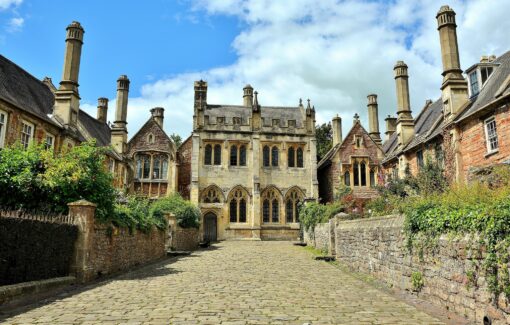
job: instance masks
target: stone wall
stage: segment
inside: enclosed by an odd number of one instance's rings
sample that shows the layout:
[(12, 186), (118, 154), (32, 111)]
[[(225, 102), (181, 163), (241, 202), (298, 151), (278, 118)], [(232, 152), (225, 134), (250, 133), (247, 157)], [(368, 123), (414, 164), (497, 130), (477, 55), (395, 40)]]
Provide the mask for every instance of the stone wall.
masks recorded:
[(175, 217), (175, 216), (171, 215), (167, 215), (168, 225), (169, 225), (168, 232), (167, 250), (184, 251), (189, 251), (197, 249), (199, 244), (200, 238), (200, 234), (199, 229), (193, 228), (183, 228), (179, 226)]
[(335, 220), (331, 219), (329, 223), (325, 223), (317, 224), (313, 232), (309, 231), (304, 231), (303, 235), (304, 241), (308, 246), (312, 246), (317, 249), (327, 253), (328, 254), (334, 254), (334, 239), (335, 241), (334, 230)]
[(184, 141), (178, 149), (177, 155), (178, 159), (178, 191), (182, 197), (188, 200), (190, 199), (191, 170), (191, 163), (192, 145), (191, 136)]
[(403, 228), (404, 216), (390, 216), (384, 217), (346, 221), (335, 221), (335, 231), (336, 253), (337, 260), (353, 270), (369, 274), (389, 284), (395, 288), (412, 291), (417, 289), (412, 285), (412, 274), (423, 276), (424, 286), (417, 294), (421, 297), (433, 303), (482, 324), (484, 316), (490, 317), (494, 324), (510, 324), (510, 309), (507, 301), (502, 296), (499, 300), (499, 308), (494, 306), (490, 301), (491, 295), (488, 291), (486, 282), (475, 266), (483, 263), (479, 254), (471, 253), (478, 251), (474, 246), (472, 251), (466, 238), (456, 239), (440, 238), (433, 251), (428, 249), (421, 254), (416, 252), (408, 253)]

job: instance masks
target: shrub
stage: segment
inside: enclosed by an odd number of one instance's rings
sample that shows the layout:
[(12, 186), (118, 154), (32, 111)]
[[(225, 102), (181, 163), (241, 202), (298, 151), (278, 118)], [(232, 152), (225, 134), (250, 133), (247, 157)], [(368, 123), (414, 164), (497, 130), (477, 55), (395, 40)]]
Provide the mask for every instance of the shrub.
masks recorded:
[(423, 275), (422, 273), (418, 271), (414, 271), (411, 275), (411, 282), (413, 290), (413, 291), (418, 292), (420, 292), (422, 289), (424, 285), (424, 280)]
[(115, 206), (115, 218), (111, 220), (114, 225), (118, 226), (129, 227), (132, 231), (136, 228), (142, 231), (147, 232), (151, 230), (152, 226), (155, 226), (160, 229), (165, 229), (167, 225), (167, 222), (164, 216), (160, 217), (150, 214), (150, 203), (148, 199), (134, 196), (128, 196), (126, 204), (121, 204), (117, 203)]
[(164, 219), (165, 214), (170, 213), (174, 214), (179, 225), (183, 228), (198, 228), (200, 224), (200, 210), (190, 202), (185, 200), (178, 194), (173, 194), (171, 196), (157, 200), (152, 205), (150, 209), (150, 215), (154, 218), (158, 220)]
[(327, 222), (338, 213), (343, 211), (343, 206), (339, 203), (333, 203), (324, 205), (316, 202), (308, 202), (301, 207), (299, 211), (299, 219), (301, 223), (306, 231), (314, 231), (316, 224)]

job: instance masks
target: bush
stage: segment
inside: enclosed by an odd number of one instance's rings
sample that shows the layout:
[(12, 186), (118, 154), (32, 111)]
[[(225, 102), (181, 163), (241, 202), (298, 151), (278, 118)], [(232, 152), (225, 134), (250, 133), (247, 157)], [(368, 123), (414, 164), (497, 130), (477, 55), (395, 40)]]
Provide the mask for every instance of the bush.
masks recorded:
[(157, 200), (152, 205), (150, 209), (150, 215), (157, 220), (164, 219), (166, 213), (172, 213), (176, 217), (178, 225), (183, 228), (198, 228), (200, 224), (200, 210), (189, 201), (184, 200), (180, 195), (176, 193), (168, 197)]
[(299, 219), (303, 227), (307, 231), (314, 231), (316, 224), (327, 222), (338, 213), (343, 211), (343, 206), (339, 203), (333, 203), (324, 205), (316, 202), (308, 202), (302, 206), (299, 210)]
[(167, 222), (164, 216), (153, 216), (150, 212), (151, 205), (148, 199), (134, 196), (128, 196), (126, 204), (115, 204), (115, 218), (111, 220), (113, 224), (117, 226), (128, 227), (132, 230), (136, 228), (142, 231), (147, 232), (151, 230), (152, 226), (155, 226), (160, 229), (165, 229), (167, 225)]

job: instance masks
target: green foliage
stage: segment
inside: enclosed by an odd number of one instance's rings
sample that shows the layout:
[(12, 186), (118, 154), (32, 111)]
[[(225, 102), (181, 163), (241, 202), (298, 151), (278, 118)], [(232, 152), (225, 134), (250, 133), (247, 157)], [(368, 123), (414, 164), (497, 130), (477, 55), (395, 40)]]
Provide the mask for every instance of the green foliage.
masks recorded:
[(160, 229), (165, 229), (167, 225), (167, 222), (164, 216), (155, 216), (150, 213), (151, 204), (149, 200), (145, 198), (133, 196), (128, 196), (126, 204), (115, 204), (115, 217), (111, 222), (117, 226), (128, 227), (132, 232), (135, 228), (145, 232), (151, 231), (152, 226), (155, 226)]
[(332, 138), (332, 130), (331, 123), (324, 123), (321, 125), (316, 125), (315, 130), (316, 128), (317, 151), (318, 161), (323, 158), (328, 151), (332, 148), (333, 139)]
[(424, 278), (422, 273), (418, 271), (414, 271), (411, 275), (411, 282), (413, 290), (413, 291), (418, 292), (420, 292), (422, 289), (424, 285)]
[(327, 222), (338, 213), (343, 211), (343, 206), (339, 203), (333, 203), (324, 205), (316, 202), (308, 202), (302, 206), (299, 210), (299, 219), (301, 223), (306, 231), (314, 231), (316, 224)]
[(181, 136), (175, 133), (174, 133), (170, 135), (170, 138), (174, 143), (177, 149), (178, 148), (181, 146), (182, 143), (182, 139)]
[(200, 210), (193, 204), (189, 201), (184, 200), (179, 194), (174, 194), (168, 197), (160, 199), (152, 204), (150, 211), (151, 216), (156, 219), (160, 219), (164, 218), (165, 214), (170, 213), (174, 214), (176, 218), (179, 225), (183, 228), (198, 228), (200, 224)]

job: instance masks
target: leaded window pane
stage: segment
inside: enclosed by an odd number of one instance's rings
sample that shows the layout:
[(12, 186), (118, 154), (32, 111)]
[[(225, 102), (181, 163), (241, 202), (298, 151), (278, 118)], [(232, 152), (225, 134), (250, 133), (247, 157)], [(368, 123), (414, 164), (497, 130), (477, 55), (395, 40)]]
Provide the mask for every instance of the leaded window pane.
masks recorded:
[(160, 156), (154, 156), (153, 159), (153, 179), (160, 179)]
[(236, 199), (232, 199), (230, 202), (230, 222), (237, 222), (237, 201)]
[(143, 162), (141, 157), (139, 156), (138, 155), (136, 163), (137, 165), (137, 178), (140, 179), (142, 178), (142, 170)]
[(356, 163), (354, 163), (353, 170), (354, 186), (359, 186), (359, 165), (356, 161)]
[(366, 186), (366, 164), (363, 162), (360, 163), (361, 182), (361, 186)]
[(239, 222), (246, 222), (246, 214), (247, 216), (246, 209), (246, 203), (245, 199), (241, 199), (239, 203)]
[(217, 144), (214, 147), (214, 165), (221, 165), (221, 145)]
[(145, 155), (143, 158), (143, 178), (148, 179), (150, 176), (150, 156)]
[(268, 199), (265, 199), (263, 202), (263, 222), (269, 222), (270, 218), (270, 203)]
[(275, 223), (279, 222), (279, 203), (277, 199), (274, 199), (272, 202), (271, 207), (272, 205), (272, 222)]
[(350, 175), (349, 171), (346, 171), (344, 174), (344, 183), (346, 186), (350, 186)]
[(288, 167), (295, 167), (295, 151), (293, 147), (290, 147), (288, 150)]
[(286, 203), (286, 222), (293, 222), (293, 203), (291, 199), (288, 199)]
[(498, 139), (495, 119), (491, 119), (487, 121), (486, 122), (487, 139), (488, 149), (489, 151), (493, 151), (498, 149)]
[(277, 167), (278, 165), (279, 160), (278, 157), (278, 148), (275, 146), (274, 146), (271, 151), (272, 165), (273, 167)]
[(237, 150), (237, 146), (233, 145), (230, 149), (230, 165), (233, 166), (237, 166), (237, 162), (238, 158), (237, 155), (238, 151)]
[(370, 173), (370, 186), (372, 186), (372, 187), (376, 185), (375, 182), (375, 174), (374, 170), (371, 170)]
[(241, 145), (239, 151), (239, 165), (242, 166), (246, 166), (246, 147), (245, 145)]
[(161, 174), (161, 178), (163, 179), (167, 179), (168, 177), (168, 158), (166, 157), (165, 156), (162, 160)]
[(212, 146), (209, 144), (205, 146), (204, 164), (207, 165), (211, 165), (212, 163)]
[(298, 168), (302, 168), (304, 166), (303, 157), (303, 150), (302, 148), (298, 148), (297, 151), (297, 166)]
[(263, 151), (263, 166), (265, 167), (269, 167), (270, 165), (270, 151), (269, 146), (264, 146)]

